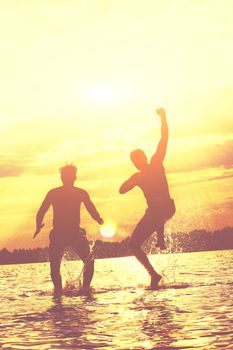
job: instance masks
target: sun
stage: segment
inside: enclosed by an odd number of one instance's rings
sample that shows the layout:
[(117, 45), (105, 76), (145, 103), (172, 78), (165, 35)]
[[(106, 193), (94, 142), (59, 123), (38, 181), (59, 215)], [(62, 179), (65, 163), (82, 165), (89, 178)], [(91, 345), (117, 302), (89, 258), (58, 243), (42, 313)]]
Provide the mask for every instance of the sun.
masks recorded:
[(96, 102), (101, 104), (104, 103), (112, 103), (115, 97), (116, 92), (113, 86), (105, 84), (100, 84), (92, 87), (89, 91), (90, 98)]
[(104, 224), (104, 225), (100, 227), (100, 233), (102, 237), (106, 238), (110, 238), (114, 237), (114, 236), (116, 232), (116, 225), (112, 223), (108, 223)]

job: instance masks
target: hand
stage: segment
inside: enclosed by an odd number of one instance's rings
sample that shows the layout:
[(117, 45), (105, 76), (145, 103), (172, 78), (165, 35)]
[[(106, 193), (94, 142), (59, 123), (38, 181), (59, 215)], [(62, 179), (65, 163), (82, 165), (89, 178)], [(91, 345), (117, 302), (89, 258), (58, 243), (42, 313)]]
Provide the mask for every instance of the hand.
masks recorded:
[(98, 221), (99, 224), (102, 225), (104, 224), (104, 222), (103, 218), (100, 218)]
[(44, 224), (43, 222), (40, 226), (36, 227), (36, 230), (33, 236), (33, 239), (36, 237), (44, 226)]
[(160, 109), (156, 109), (156, 113), (162, 118), (166, 118), (166, 113), (164, 108), (158, 108)]

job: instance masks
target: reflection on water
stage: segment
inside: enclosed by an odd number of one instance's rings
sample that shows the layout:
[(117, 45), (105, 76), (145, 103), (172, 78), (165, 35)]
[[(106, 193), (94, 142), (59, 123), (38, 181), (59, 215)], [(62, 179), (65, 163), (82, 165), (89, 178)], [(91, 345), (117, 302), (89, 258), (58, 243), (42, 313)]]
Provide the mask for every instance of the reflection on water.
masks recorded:
[[(50, 322), (48, 332), (52, 334), (56, 338), (57, 342), (57, 347), (63, 348), (67, 348), (67, 344), (70, 348), (74, 347), (78, 345), (82, 348), (94, 348), (98, 345), (88, 339), (88, 334), (87, 330), (95, 329), (97, 321), (92, 318), (92, 311), (87, 307), (82, 307), (81, 305), (63, 304), (61, 299), (55, 301), (54, 305), (47, 310), (47, 318)], [(94, 299), (88, 298), (83, 298), (83, 303), (87, 304)]]
[[(87, 296), (78, 295), (77, 291), (71, 292), (59, 299), (53, 299), (48, 264), (39, 264), (7, 266), (0, 266), (1, 283), (0, 290), (1, 321), (0, 328), (0, 348), (5, 349), (148, 349), (233, 349), (233, 302), (232, 298), (233, 286), (232, 280), (233, 266), (233, 251), (224, 251), (220, 252), (194, 253), (153, 256), (152, 260), (166, 277), (162, 287), (157, 291), (152, 291), (147, 288), (148, 278), (139, 264), (131, 257), (97, 261), (93, 292)], [(82, 267), (80, 262), (66, 262), (63, 266), (63, 274), (68, 278), (78, 276)]]

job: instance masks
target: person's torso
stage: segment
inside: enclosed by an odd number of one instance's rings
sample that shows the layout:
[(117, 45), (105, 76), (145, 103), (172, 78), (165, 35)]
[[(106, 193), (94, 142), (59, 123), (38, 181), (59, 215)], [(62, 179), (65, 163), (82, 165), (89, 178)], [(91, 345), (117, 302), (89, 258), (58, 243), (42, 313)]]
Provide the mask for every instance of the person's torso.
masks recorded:
[(153, 205), (159, 201), (163, 201), (170, 200), (170, 196), (167, 179), (166, 176), (164, 167), (162, 163), (160, 162), (156, 162), (158, 163), (151, 165), (150, 163), (146, 169), (140, 172), (140, 178), (138, 184), (138, 185), (142, 190), (147, 201), (148, 206), (149, 206)]
[(53, 209), (53, 226), (54, 230), (61, 231), (65, 230), (72, 231), (78, 229), (80, 225), (80, 214), (81, 204), (83, 200), (83, 194), (85, 191), (76, 187), (67, 188), (63, 187), (59, 187), (52, 190), (50, 194), (51, 196), (51, 201)]

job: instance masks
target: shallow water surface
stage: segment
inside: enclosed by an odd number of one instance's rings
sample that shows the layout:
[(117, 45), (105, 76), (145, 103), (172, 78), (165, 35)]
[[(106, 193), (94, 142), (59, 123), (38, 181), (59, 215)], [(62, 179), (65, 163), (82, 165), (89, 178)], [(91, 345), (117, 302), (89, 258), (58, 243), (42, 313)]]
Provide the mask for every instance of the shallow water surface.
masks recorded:
[(93, 283), (93, 292), (88, 296), (79, 295), (78, 291), (74, 289), (74, 281), (82, 269), (81, 261), (64, 261), (62, 267), (63, 281), (69, 280), (70, 286), (62, 298), (55, 300), (52, 295), (52, 286), (49, 275), (49, 263), (0, 266), (0, 274), (1, 278), (0, 293), (1, 320), (0, 329), (0, 349), (152, 349), (225, 349), (233, 349), (233, 251), (219, 251), (217, 252), (206, 252), (150, 256), (151, 260), (160, 272), (165, 276), (161, 288), (157, 291), (152, 291), (147, 288), (149, 280), (146, 274), (134, 257), (97, 260), (95, 266), (96, 271)]

